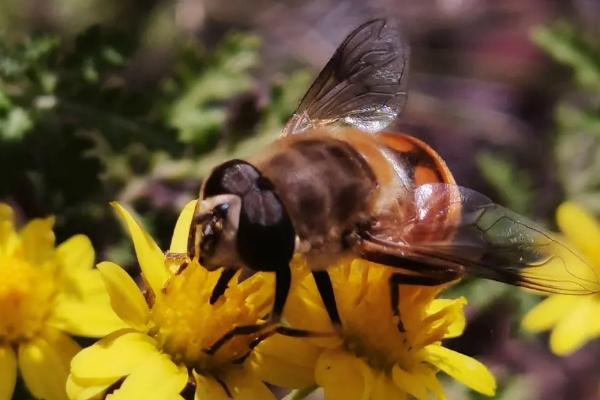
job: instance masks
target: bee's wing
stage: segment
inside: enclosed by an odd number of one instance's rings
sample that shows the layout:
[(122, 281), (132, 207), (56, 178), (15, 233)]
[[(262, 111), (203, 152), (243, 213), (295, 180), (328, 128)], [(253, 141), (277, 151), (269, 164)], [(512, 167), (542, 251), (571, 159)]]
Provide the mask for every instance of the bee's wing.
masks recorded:
[(387, 256), (375, 256), (393, 266), (402, 267), (403, 260), (415, 261), (430, 268), (452, 268), (479, 276), (544, 292), (570, 294), (588, 294), (600, 292), (600, 271), (593, 266), (580, 254), (554, 234), (549, 232), (538, 224), (493, 202), (484, 195), (469, 189), (453, 185), (436, 183), (421, 185), (414, 190), (414, 202), (407, 209), (408, 218), (402, 224), (394, 226), (382, 220), (363, 234), (364, 239), (363, 248), (372, 254), (379, 252)]
[(359, 26), (345, 39), (308, 90), (296, 111), (282, 132), (282, 136), (298, 133), (320, 126), (332, 124), (348, 125), (366, 132), (380, 131), (392, 122), (402, 110), (406, 99), (407, 75), (409, 55), (409, 48), (399, 31), (390, 25), (383, 19), (376, 19)]

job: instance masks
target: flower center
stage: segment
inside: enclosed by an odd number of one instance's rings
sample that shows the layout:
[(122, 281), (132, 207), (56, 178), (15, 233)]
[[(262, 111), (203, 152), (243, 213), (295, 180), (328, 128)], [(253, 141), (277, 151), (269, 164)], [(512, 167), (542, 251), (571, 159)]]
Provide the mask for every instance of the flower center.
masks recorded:
[(32, 338), (41, 330), (50, 312), (53, 297), (55, 293), (54, 279), (50, 271), (41, 267), (37, 267), (20, 258), (5, 255), (0, 257), (0, 341), (13, 342)]
[(213, 306), (208, 301), (220, 274), (220, 270), (210, 272), (196, 263), (192, 263), (179, 274), (173, 276), (163, 292), (157, 296), (152, 309), (152, 317), (155, 327), (151, 332), (165, 353), (170, 354), (175, 362), (181, 362), (199, 371), (214, 371), (244, 356), (249, 350), (249, 344), (255, 339), (254, 335), (238, 336), (229, 341), (212, 356), (204, 351), (235, 326), (254, 324), (269, 312), (272, 299), (272, 282), (265, 276), (258, 274), (237, 285), (235, 277), (222, 297)]
[(437, 315), (429, 310), (432, 301), (440, 289), (414, 286), (401, 286), (399, 307), (401, 324), (399, 318), (393, 315), (390, 300), (388, 280), (391, 272), (387, 269), (379, 266), (372, 266), (365, 262), (356, 261), (331, 272), (337, 302), (344, 325), (343, 340), (344, 346), (348, 351), (365, 360), (374, 368), (388, 372), (395, 364), (408, 370), (413, 368), (421, 359), (419, 352), (426, 346), (442, 339), (450, 322), (445, 313)]

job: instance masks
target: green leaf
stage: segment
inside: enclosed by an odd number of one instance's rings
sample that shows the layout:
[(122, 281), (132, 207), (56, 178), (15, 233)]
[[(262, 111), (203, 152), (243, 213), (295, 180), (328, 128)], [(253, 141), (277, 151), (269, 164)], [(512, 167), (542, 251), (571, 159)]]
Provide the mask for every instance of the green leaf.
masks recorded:
[[(179, 93), (172, 104), (168, 106), (166, 119), (168, 124), (177, 130), (179, 140), (186, 143), (206, 143), (206, 137), (215, 135), (222, 127), (226, 120), (225, 101), (248, 90), (253, 82), (249, 71), (258, 63), (258, 54), (259, 40), (255, 36), (235, 34), (228, 36), (211, 57), (201, 63), (197, 53), (192, 52), (186, 64), (178, 66), (179, 74), (165, 85), (170, 91)], [(192, 68), (193, 64), (197, 64), (198, 68)]]
[(590, 89), (596, 89), (600, 88), (600, 58), (598, 52), (588, 43), (583, 40), (581, 35), (577, 33), (573, 26), (565, 22), (561, 22), (550, 27), (544, 26), (535, 28), (531, 35), (533, 42), (543, 49), (557, 61), (570, 67), (574, 70), (576, 78), (579, 84)]
[(5, 118), (0, 121), (0, 135), (3, 139), (10, 140), (21, 140), (33, 127), (33, 123), (28, 113), (24, 108), (16, 107), (10, 110)]
[(530, 208), (533, 200), (532, 187), (532, 177), (524, 170), (519, 170), (509, 159), (487, 152), (483, 152), (477, 155), (476, 162), (479, 171), (486, 182), (493, 188), (500, 198), (501, 202), (507, 207), (519, 213), (526, 214)]

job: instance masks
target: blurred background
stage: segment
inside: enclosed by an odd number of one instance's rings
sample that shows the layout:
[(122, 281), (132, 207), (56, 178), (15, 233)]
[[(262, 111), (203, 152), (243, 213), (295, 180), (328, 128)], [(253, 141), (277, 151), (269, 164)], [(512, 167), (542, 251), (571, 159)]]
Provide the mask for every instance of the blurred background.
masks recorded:
[[(125, 203), (137, 211), (162, 248), (166, 246), (178, 210), (197, 193), (201, 180), (210, 168), (227, 158), (247, 156), (275, 138), (316, 74), (348, 32), (369, 18), (383, 15), (398, 19), (412, 46), (410, 90), (407, 109), (394, 128), (424, 139), (442, 154), (459, 183), (487, 194), (494, 200), (556, 229), (553, 210), (564, 199), (576, 200), (597, 216), (600, 210), (600, 2), (596, 0), (348, 0), (256, 1), (182, 0), (176, 1), (92, 0), (0, 0), (0, 200), (11, 203), (23, 219), (55, 214), (59, 242), (76, 232), (89, 235), (96, 247), (98, 260), (109, 259), (132, 266), (129, 243), (107, 204), (114, 199)], [(464, 336), (449, 342), (449, 346), (483, 360), (499, 379), (498, 399), (597, 399), (600, 379), (600, 345), (592, 343), (568, 358), (558, 358), (547, 351), (547, 337), (527, 335), (519, 326), (522, 314), (540, 300), (536, 297), (496, 283), (466, 280), (446, 295), (467, 295), (469, 326)], [(450, 399), (475, 399), (479, 397), (454, 386), (447, 387)]]

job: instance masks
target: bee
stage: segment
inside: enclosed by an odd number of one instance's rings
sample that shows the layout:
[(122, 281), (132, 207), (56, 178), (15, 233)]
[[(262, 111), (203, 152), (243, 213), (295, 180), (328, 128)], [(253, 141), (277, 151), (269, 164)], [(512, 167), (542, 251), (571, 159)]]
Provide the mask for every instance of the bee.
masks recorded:
[[(224, 268), (210, 299), (213, 304), (224, 292), (238, 268), (273, 272), (275, 276), (274, 305), (269, 319), (263, 324), (236, 327), (207, 350), (211, 354), (233, 336), (258, 332), (266, 326), (279, 325), (290, 286), (290, 261), (295, 253), (305, 256), (331, 322), (338, 330), (342, 325), (327, 268), (343, 257), (360, 258), (390, 267), (389, 292), (393, 315), (398, 316), (399, 285), (438, 285), (453, 281), (469, 274), (544, 292), (574, 294), (590, 294), (600, 291), (599, 274), (575, 251), (541, 226), (497, 204), (478, 192), (457, 185), (445, 162), (432, 148), (415, 137), (384, 130), (402, 111), (406, 99), (409, 49), (399, 30), (381, 18), (360, 25), (344, 40), (311, 86), (277, 140), (248, 160), (230, 160), (214, 168), (203, 184), (189, 233), (188, 256), (210, 270)], [(301, 335), (301, 331), (288, 328), (287, 333)]]

